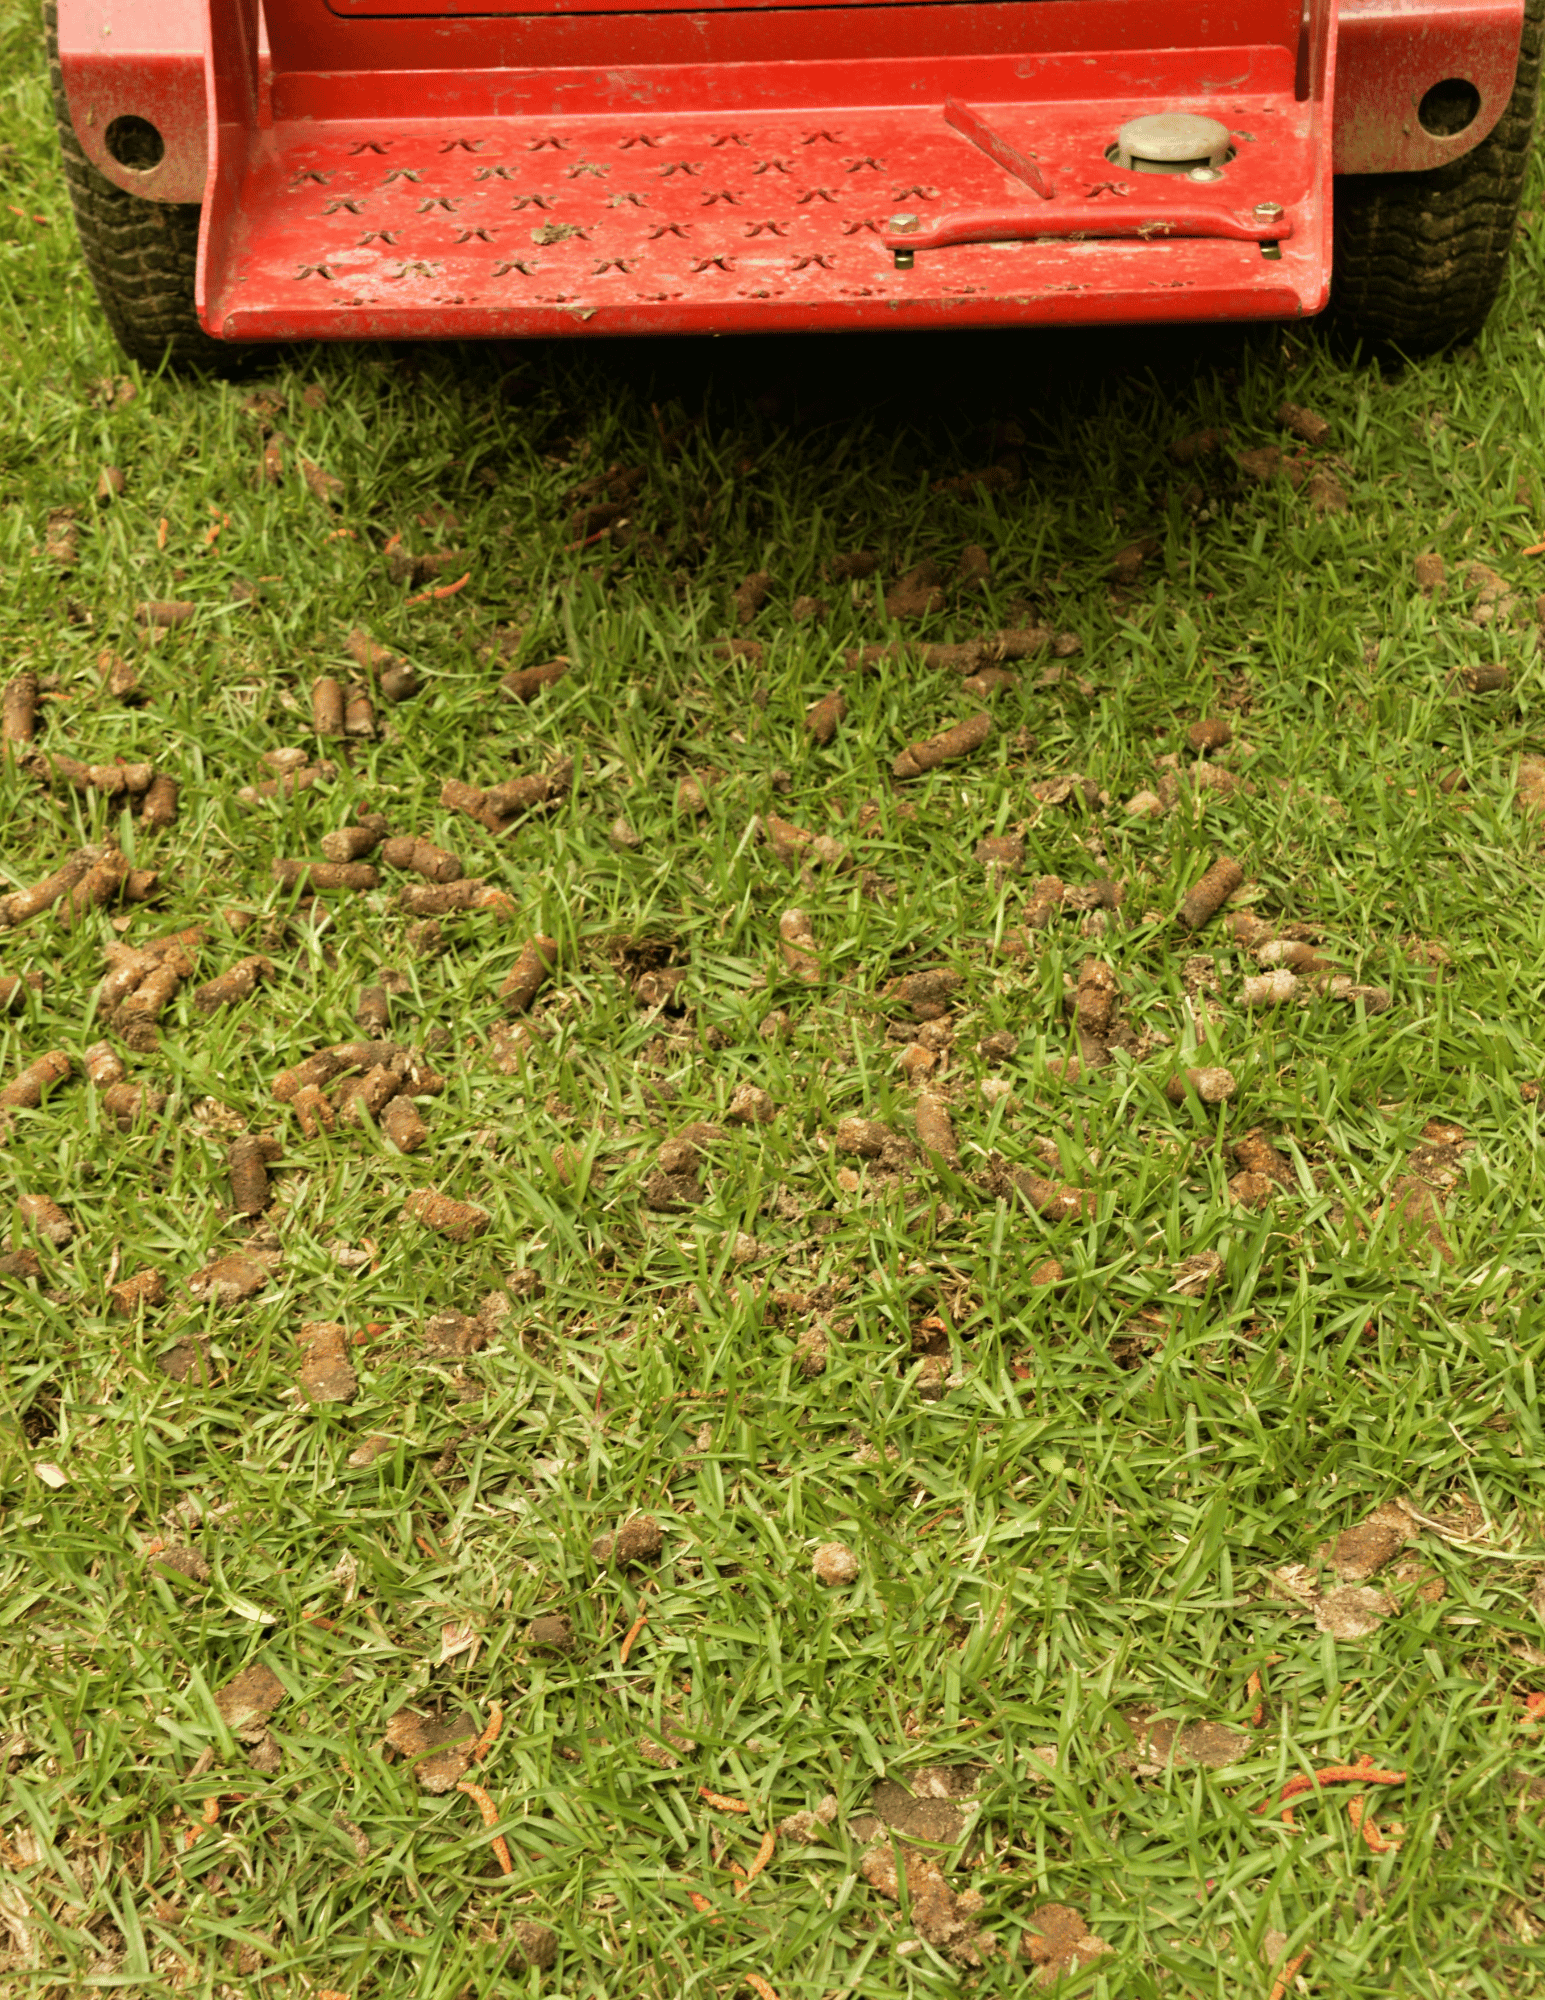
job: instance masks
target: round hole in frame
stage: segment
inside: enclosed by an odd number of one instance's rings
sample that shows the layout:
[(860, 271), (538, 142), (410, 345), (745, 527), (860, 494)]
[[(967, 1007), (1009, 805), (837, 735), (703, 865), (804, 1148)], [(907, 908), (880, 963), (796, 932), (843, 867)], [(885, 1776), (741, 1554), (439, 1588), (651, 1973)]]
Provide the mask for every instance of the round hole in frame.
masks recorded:
[(104, 134), (104, 140), (108, 153), (119, 165), (136, 172), (150, 172), (165, 158), (166, 147), (161, 133), (151, 122), (137, 115), (119, 115), (109, 123)]
[(1448, 138), (1461, 135), (1475, 120), (1481, 108), (1480, 92), (1469, 80), (1461, 78), (1448, 78), (1432, 86), (1424, 95), (1418, 108), (1418, 119), (1423, 130), (1431, 136)]

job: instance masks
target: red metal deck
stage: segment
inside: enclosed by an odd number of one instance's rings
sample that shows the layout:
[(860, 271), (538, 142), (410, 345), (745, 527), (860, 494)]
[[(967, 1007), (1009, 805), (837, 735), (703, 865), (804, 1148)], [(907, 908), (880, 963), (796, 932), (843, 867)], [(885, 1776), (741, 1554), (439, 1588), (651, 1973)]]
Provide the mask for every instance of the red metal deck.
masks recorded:
[[(965, 57), (921, 75), (910, 63), (824, 64), (816, 112), (701, 108), (710, 83), (724, 96), (723, 70), (630, 74), (627, 109), (325, 119), (304, 99), (249, 139), (227, 231), (206, 247), (201, 308), (210, 331), (230, 339), (557, 334), (1282, 317), (1317, 311), (1328, 284), (1328, 167), (1314, 143), (1320, 107), (1296, 98), (1286, 50), (1213, 51), (1224, 74), (1251, 86), (1204, 95), (1145, 64), (1144, 94), (1069, 96), (1069, 88), (1109, 85), (1114, 59), (1084, 56), (1036, 66), (997, 57)], [(1229, 125), (1237, 156), (1214, 184), (1116, 170), (1105, 155), (1122, 120), (1156, 101), (1206, 113)], [(1012, 147), (1035, 154), (1052, 196), (1044, 200), (945, 119), (943, 82)], [(910, 270), (895, 265), (909, 228), (917, 244)], [(1257, 202), (1282, 209), (1281, 221), (1256, 218)], [(988, 240), (930, 244), (953, 234)]]

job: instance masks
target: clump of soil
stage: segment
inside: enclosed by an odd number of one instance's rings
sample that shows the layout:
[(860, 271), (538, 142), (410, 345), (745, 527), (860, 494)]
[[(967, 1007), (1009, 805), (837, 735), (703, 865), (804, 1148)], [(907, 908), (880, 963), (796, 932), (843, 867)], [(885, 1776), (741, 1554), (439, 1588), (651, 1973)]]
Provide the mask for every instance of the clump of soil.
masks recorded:
[(860, 1572), (860, 1564), (854, 1552), (844, 1543), (832, 1542), (818, 1547), (812, 1558), (812, 1569), (817, 1581), (828, 1587), (841, 1587), (855, 1582)]
[(403, 1707), (388, 1720), (381, 1749), (409, 1762), (421, 1790), (437, 1796), (451, 1791), (467, 1773), (480, 1732), (476, 1719), (472, 1715), (441, 1716)]
[(622, 1567), (643, 1567), (655, 1564), (660, 1560), (664, 1546), (664, 1534), (659, 1521), (644, 1514), (626, 1522), (614, 1533), (603, 1533), (594, 1539), (591, 1550), (593, 1558), (598, 1564), (613, 1562)]
[(992, 732), (992, 718), (985, 710), (929, 738), (909, 744), (893, 759), (892, 774), (902, 780), (919, 776), (944, 764), (971, 755), (987, 741)]

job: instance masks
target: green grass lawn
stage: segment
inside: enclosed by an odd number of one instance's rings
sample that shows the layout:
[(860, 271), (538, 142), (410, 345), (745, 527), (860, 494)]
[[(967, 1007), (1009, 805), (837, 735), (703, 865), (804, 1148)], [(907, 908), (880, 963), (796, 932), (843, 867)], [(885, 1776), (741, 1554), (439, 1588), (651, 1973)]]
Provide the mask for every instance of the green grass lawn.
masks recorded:
[[(75, 1066), (0, 1146), (10, 1273), (0, 1277), (0, 1992), (572, 1996), (1009, 1994), (1038, 1978), (1025, 1937), (1092, 1932), (1065, 1992), (1267, 1997), (1291, 1961), (1314, 1996), (1515, 1996), (1545, 1989), (1545, 1736), (1526, 1703), (1545, 1683), (1540, 1411), (1542, 827), (1519, 795), (1520, 760), (1545, 752), (1535, 590), (1545, 584), (1545, 257), (1531, 217), (1510, 288), (1475, 350), (1386, 374), (1329, 359), (1311, 331), (287, 352), (236, 385), (149, 379), (115, 355), (76, 257), (32, 19), (5, 9), (0, 215), (0, 677), (39, 676), (36, 750), (97, 765), (150, 760), (181, 787), (173, 826), (0, 762), (4, 892), (105, 841), (160, 878), (150, 901), (36, 916), (0, 935), (0, 974), (42, 976), (0, 1023), (0, 1086), (52, 1049)], [(359, 1026), (362, 987), (444, 1081), (410, 1155), (365, 1119), (308, 1137), (272, 1079)], [(270, 873), (367, 809), (450, 850), (505, 898), (422, 926), (385, 865), (377, 889), (301, 902)], [(353, 628), (412, 660), (422, 685), (368, 738), (316, 741), (312, 681), (353, 678)], [(137, 1047), (96, 1006), (106, 953), (198, 926), (193, 970)], [(853, 673), (850, 648), (1038, 625), (1064, 635), (985, 697), (915, 654)], [(875, 1883), (876, 1784), (972, 1788), (900, 1902)], [(1367, 995), (1246, 1006), (1248, 914), (1309, 944)], [(573, 790), (498, 836), (438, 803), (447, 779), (485, 786), (565, 760)], [(1303, 463), (1340, 485), (1346, 512), (1240, 470), (1237, 454), (1278, 444), (1284, 397), (1333, 427)], [(922, 1076), (959, 1150), (845, 1155), (840, 1121), (865, 1116), (910, 1142)], [(901, 785), (895, 755), (986, 706), (994, 729), (971, 757)], [(301, 1326), (341, 1325), (353, 1399), (306, 1400)], [(1370, 1578), (1326, 1545), (1395, 1499), (1406, 1540)], [(248, 808), (237, 797), (284, 748), (333, 761), (329, 782)], [(154, 1097), (121, 1128), (81, 1062), (105, 1038)], [(266, 1212), (234, 1207), (226, 1150), (243, 1133), (274, 1138)], [(531, 936), (557, 940), (556, 972), (514, 1024), (498, 988)], [(1304, 1790), (1291, 1827), (1272, 1808), (1290, 1778), (1365, 1757), (1403, 1783)], [(1082, 1052), (1070, 998), (1087, 959), (1111, 968), (1118, 1013)], [(1219, 853), (1246, 876), (1230, 907), (1189, 932), (1180, 901)], [(405, 1210), (431, 1187), (492, 1218), (458, 1244)], [(256, 952), (272, 969), (247, 999), (206, 1013), (194, 989)], [(944, 573), (939, 609), (895, 619), (884, 592), (925, 560)], [(659, 1522), (664, 1548), (634, 1567), (591, 1546), (638, 1514)], [(1232, 1147), (1257, 1131), (1276, 1148), (1278, 1183), (1253, 1207)], [(833, 843), (802, 872), (758, 835), (769, 812)], [(1192, 786), (1188, 729), (1225, 719), (1222, 785)], [(189, 1280), (240, 1252), (264, 1285), (224, 1305)], [(1015, 1193), (1016, 1171), (1090, 1194), (1061, 1220)], [(780, 954), (780, 918), (797, 906), (814, 932), (814, 982)], [(942, 1017), (915, 1020), (900, 979), (955, 974)], [(699, 1124), (699, 1166), (662, 1193), (660, 1147)], [(426, 581), (392, 581), (390, 550), (465, 553)], [(498, 679), (563, 654), (568, 673), (523, 704)], [(806, 708), (839, 687), (847, 709), (829, 745), (806, 734)], [(1222, 453), (1180, 467), (1168, 446), (1208, 425), (1230, 433)], [(1166, 1084), (1213, 1065), (1237, 1085), (1219, 1105)], [(155, 641), (134, 615), (147, 599), (196, 607)], [(151, 1269), (165, 1298), (121, 1312), (110, 1289)], [(19, 1196), (58, 1203), (71, 1240), (35, 1233)], [(586, 540), (618, 466), (627, 524)], [(414, 1759), (503, 1711), (495, 1742)], [(1019, 872), (984, 867), (979, 842), (1019, 835)], [(812, 1557), (836, 1541), (857, 1574), (824, 1586)], [(491, 1798), (511, 1872), (456, 1778)], [(727, 1118), (746, 1085), (771, 1099), (769, 1123)], [(106, 687), (104, 651), (138, 677), (137, 706)], [(757, 570), (771, 586), (747, 624), (732, 593)], [(568, 1650), (541, 1650), (532, 1620), (567, 1616)], [(1432, 551), (1448, 585), (1424, 595), (1412, 564)], [(1476, 694), (1461, 674), (1496, 663), (1507, 686)]]

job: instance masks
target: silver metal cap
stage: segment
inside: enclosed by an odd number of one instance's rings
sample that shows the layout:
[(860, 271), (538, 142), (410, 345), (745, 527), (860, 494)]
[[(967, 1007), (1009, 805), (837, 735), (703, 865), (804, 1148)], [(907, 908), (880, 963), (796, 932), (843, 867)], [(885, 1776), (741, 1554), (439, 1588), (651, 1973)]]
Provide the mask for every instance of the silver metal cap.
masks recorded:
[(1228, 129), (1218, 121), (1188, 113), (1164, 112), (1139, 116), (1124, 123), (1117, 134), (1117, 164), (1130, 169), (1145, 161), (1171, 166), (1203, 164), (1220, 168), (1227, 160), (1230, 150)]

